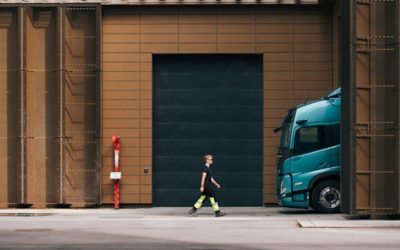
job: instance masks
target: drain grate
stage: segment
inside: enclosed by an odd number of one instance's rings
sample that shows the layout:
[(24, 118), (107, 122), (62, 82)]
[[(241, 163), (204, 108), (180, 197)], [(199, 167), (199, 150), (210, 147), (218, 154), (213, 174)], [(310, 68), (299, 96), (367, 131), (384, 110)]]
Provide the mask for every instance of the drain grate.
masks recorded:
[(0, 213), (0, 216), (16, 216), (25, 217), (42, 216), (48, 216), (53, 214), (49, 213)]
[(52, 231), (51, 229), (47, 228), (29, 228), (25, 229), (19, 229), (13, 230), (16, 232), (47, 232)]

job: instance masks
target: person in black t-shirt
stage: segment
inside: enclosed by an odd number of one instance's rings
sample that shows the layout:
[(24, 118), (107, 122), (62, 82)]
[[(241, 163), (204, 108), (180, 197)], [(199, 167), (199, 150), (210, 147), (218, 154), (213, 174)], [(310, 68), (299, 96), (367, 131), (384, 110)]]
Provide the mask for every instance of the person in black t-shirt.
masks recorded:
[(204, 201), (207, 197), (209, 198), (216, 217), (224, 216), (225, 214), (220, 211), (216, 196), (214, 187), (213, 185), (218, 188), (218, 189), (222, 187), (216, 182), (212, 176), (212, 173), (210, 168), (213, 162), (213, 156), (211, 155), (206, 155), (204, 156), (205, 164), (202, 170), (201, 186), (200, 187), (201, 196), (200, 197), (190, 210), (189, 213), (190, 215), (194, 215), (196, 212), (202, 205)]

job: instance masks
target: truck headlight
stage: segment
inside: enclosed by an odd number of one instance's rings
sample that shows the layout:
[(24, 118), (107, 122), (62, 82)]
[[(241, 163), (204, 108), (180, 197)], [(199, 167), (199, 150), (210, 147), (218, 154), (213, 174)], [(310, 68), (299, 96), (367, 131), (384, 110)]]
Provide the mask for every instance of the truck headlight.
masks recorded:
[(287, 189), (284, 184), (284, 180), (281, 181), (280, 190), (280, 194), (282, 195), (286, 193), (287, 191)]

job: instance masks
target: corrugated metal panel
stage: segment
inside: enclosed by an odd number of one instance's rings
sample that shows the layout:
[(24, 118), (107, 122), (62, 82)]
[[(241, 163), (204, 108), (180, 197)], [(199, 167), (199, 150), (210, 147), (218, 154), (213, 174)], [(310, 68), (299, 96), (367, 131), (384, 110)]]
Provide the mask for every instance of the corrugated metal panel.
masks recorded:
[[(299, 103), (322, 96), (337, 85), (333, 80), (333, 58), (332, 11), (330, 7), (309, 7), (298, 9), (289, 7), (279, 8), (264, 6), (230, 6), (170, 7), (115, 8), (110, 7), (104, 8), (103, 23), (103, 114), (103, 194), (102, 203), (112, 203), (112, 192), (108, 176), (113, 166), (112, 157), (111, 136), (117, 132), (122, 138), (121, 163), (121, 172), (128, 171), (121, 182), (121, 188), (125, 185), (136, 185), (140, 187), (121, 190), (121, 199), (128, 203), (151, 203), (152, 131), (152, 53), (263, 53), (264, 59), (264, 203), (275, 203), (275, 156), (280, 134), (274, 134), (273, 129), (279, 126), (288, 109)], [(142, 172), (145, 167), (150, 168), (149, 175)]]
[(399, 1), (352, 1), (344, 5), (345, 24), (354, 27), (350, 32), (345, 32), (344, 48), (349, 49), (344, 53), (345, 64), (349, 62), (349, 69), (345, 68), (343, 82), (349, 83), (344, 90), (344, 107), (350, 107), (343, 112), (343, 125), (344, 137), (342, 163), (346, 168), (342, 168), (342, 188), (347, 191), (343, 197), (343, 211), (353, 215), (384, 215), (399, 214), (399, 83)]

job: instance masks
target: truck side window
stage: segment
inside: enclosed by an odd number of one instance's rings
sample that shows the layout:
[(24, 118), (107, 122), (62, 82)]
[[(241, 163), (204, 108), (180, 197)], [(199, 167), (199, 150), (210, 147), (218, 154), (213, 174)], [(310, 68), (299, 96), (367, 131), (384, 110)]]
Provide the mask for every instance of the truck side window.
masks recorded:
[(331, 125), (325, 126), (325, 130), (324, 133), (326, 137), (326, 145), (323, 147), (329, 147), (337, 145), (341, 144), (340, 143), (340, 124), (333, 124), (335, 125)]
[(294, 149), (294, 155), (299, 155), (304, 154), (333, 146), (340, 144), (340, 124), (335, 124), (333, 125), (328, 125), (324, 126), (324, 125), (317, 126), (303, 127), (296, 131)]
[(294, 151), (294, 155), (298, 155), (303, 154), (310, 152), (315, 151), (321, 148), (322, 139), (321, 136), (321, 130), (318, 128), (322, 126), (316, 126), (312, 127), (303, 127), (296, 131), (295, 140)]

